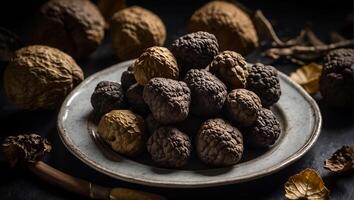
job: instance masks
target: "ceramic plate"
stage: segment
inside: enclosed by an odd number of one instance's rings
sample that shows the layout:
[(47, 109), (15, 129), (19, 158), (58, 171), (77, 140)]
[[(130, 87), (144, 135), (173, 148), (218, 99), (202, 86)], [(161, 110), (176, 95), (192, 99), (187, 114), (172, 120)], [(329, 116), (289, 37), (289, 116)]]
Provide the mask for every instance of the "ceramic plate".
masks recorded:
[(319, 109), (315, 102), (302, 88), (293, 82), (285, 75), (280, 73), (280, 82), (282, 93), (281, 97), (278, 103), (274, 105), (272, 109), (281, 123), (282, 133), (275, 145), (266, 151), (261, 152), (246, 151), (245, 156), (241, 162), (231, 167), (209, 169), (194, 158), (185, 168), (177, 170), (160, 168), (153, 164), (146, 154), (134, 159), (122, 157), (117, 154), (112, 155), (112, 150), (106, 148), (106, 144), (101, 142), (96, 133), (96, 124), (92, 114), (93, 110), (90, 103), (90, 97), (97, 83), (102, 80), (119, 81), (122, 73), (134, 61), (127, 61), (108, 68), (93, 75), (86, 79), (77, 87), (70, 94), (63, 103), (58, 118), (58, 124), (59, 134), (65, 146), (77, 157), (89, 166), (100, 172), (115, 178), (130, 182), (152, 186), (165, 187), (183, 187), (187, 188), (223, 185), (247, 181), (271, 174), (287, 166), (295, 161), (305, 154), (314, 144), (320, 133), (321, 121), (321, 117)]

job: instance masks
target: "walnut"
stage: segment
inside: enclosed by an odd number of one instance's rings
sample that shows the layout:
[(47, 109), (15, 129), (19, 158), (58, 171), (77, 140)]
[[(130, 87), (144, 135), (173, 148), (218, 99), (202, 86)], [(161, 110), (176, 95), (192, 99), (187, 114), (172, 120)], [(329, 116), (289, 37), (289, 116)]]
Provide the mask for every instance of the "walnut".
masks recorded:
[(242, 126), (249, 126), (253, 124), (257, 119), (259, 110), (262, 108), (261, 101), (258, 96), (254, 93), (250, 91), (243, 89), (235, 89), (228, 94), (225, 105), (226, 105), (226, 111), (228, 116), (233, 122)]
[(239, 162), (242, 156), (244, 148), (243, 143), (243, 139), (242, 135), (239, 130), (220, 118), (210, 119), (202, 124), (196, 137), (196, 146), (198, 157), (205, 163), (209, 165), (218, 166), (226, 166), (235, 164)]
[(4, 75), (4, 85), (7, 96), (19, 107), (27, 109), (50, 108), (57, 107), (72, 89), (83, 80), (83, 73), (81, 69), (70, 56), (54, 48), (36, 45), (34, 46), (28, 46), (16, 51), (15, 55), (5, 70)]
[(325, 160), (324, 163), (324, 168), (329, 170), (333, 172), (340, 173), (346, 172), (354, 169), (354, 151), (352, 147), (348, 146), (343, 146), (334, 153), (330, 158)]
[(153, 46), (163, 46), (166, 36), (166, 32), (165, 27), (163, 23), (159, 17), (150, 11), (140, 7), (136, 6), (132, 6), (117, 12), (113, 15), (111, 23), (112, 39), (113, 46), (115, 50), (117, 55), (119, 59), (125, 60), (135, 58), (139, 56), (146, 49)]
[(33, 30), (32, 39), (32, 44), (41, 44), (51, 46), (59, 49), (67, 53), (75, 58), (79, 58), (86, 57), (95, 50), (104, 38), (104, 34), (105, 22), (98, 9), (91, 1), (83, 0), (50, 0), (41, 7), (37, 23)]
[(246, 86), (247, 79), (248, 75), (248, 70), (247, 63), (243, 57), (239, 54), (235, 52), (231, 51), (223, 51), (213, 59), (209, 66), (209, 71), (213, 74), (217, 76), (221, 81), (223, 81), (230, 90), (238, 88), (245, 88)]
[(170, 79), (160, 78), (152, 78), (144, 88), (143, 97), (145, 101), (148, 105), (154, 117), (157, 121), (161, 123), (166, 124), (174, 123), (182, 121), (187, 118), (189, 112), (189, 108), (191, 100), (191, 95), (190, 90), (185, 82)]
[(1, 27), (0, 28), (0, 62), (9, 62), (14, 55), (14, 52), (19, 49), (22, 45), (22, 43), (18, 36), (11, 32)]
[(137, 82), (141, 85), (145, 85), (151, 78), (158, 77), (173, 79), (177, 80), (179, 76), (179, 69), (177, 65), (177, 61), (172, 54), (167, 48), (161, 47), (152, 47), (145, 50), (135, 62), (134, 65), (134, 75)]
[(330, 106), (340, 108), (346, 108), (353, 109), (354, 83), (354, 49), (338, 49), (330, 52), (325, 56), (323, 64), (323, 68), (322, 73), (320, 79), (320, 90), (323, 97), (324, 102)]
[(128, 110), (113, 110), (102, 117), (98, 125), (97, 131), (106, 142), (111, 146), (113, 150), (123, 155), (130, 156), (136, 156), (144, 150), (145, 143), (147, 136), (144, 121), (142, 117)]
[(136, 83), (136, 84), (131, 85), (125, 94), (126, 98), (131, 110), (136, 113), (141, 115), (144, 116), (149, 113), (149, 108), (147, 104), (145, 102), (143, 98), (143, 93), (144, 87)]
[(134, 70), (133, 66), (129, 66), (128, 69), (123, 72), (121, 78), (121, 84), (124, 91), (128, 91), (126, 90), (132, 85), (136, 83), (136, 81), (134, 75)]
[(215, 35), (218, 41), (220, 47), (219, 49), (220, 51), (229, 50), (235, 51), (240, 53), (243, 55), (247, 54), (258, 46), (258, 39), (256, 31), (254, 26), (249, 16), (245, 13), (238, 7), (231, 3), (220, 1), (215, 1), (208, 3), (196, 11), (192, 16), (190, 20), (189, 27), (190, 32), (205, 31), (211, 33)]
[(186, 164), (191, 155), (192, 147), (191, 142), (188, 136), (184, 133), (173, 127), (160, 127), (151, 135), (147, 142), (147, 149), (151, 156), (153, 160), (157, 162), (161, 166), (173, 168), (180, 168)]

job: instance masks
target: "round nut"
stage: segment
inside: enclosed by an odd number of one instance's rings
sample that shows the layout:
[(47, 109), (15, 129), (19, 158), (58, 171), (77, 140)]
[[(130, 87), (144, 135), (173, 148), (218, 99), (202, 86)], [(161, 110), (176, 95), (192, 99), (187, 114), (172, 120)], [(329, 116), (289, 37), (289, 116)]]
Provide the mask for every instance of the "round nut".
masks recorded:
[(198, 156), (200, 160), (209, 165), (218, 166), (227, 166), (235, 164), (239, 162), (242, 157), (243, 152), (244, 148), (242, 135), (239, 130), (228, 123), (222, 119), (217, 118), (205, 121), (200, 128), (196, 138), (196, 147)]
[(188, 136), (184, 133), (173, 127), (160, 127), (151, 135), (147, 142), (147, 149), (151, 156), (154, 161), (160, 165), (165, 167), (176, 168), (180, 168), (186, 164), (191, 155), (192, 147), (191, 142)]
[(136, 6), (132, 6), (117, 12), (113, 15), (111, 23), (112, 37), (113, 46), (115, 50), (117, 55), (119, 59), (125, 60), (135, 58), (139, 56), (146, 49), (153, 46), (163, 46), (166, 36), (166, 32), (165, 27), (163, 23), (159, 17), (150, 11), (140, 7)]
[(239, 8), (235, 5), (231, 3), (220, 1), (213, 1), (208, 3), (196, 11), (192, 16), (190, 20), (189, 29), (192, 32), (201, 31), (205, 31), (214, 34), (218, 40), (219, 46), (219, 51), (230, 50), (235, 51), (241, 53), (242, 55), (246, 55), (258, 46), (258, 40), (257, 33), (253, 24), (249, 16)]
[(144, 53), (140, 55), (140, 57), (135, 61), (134, 66), (134, 75), (137, 82), (141, 85), (145, 85), (151, 79), (155, 77), (160, 77), (178, 80), (179, 76), (179, 69), (177, 65), (177, 61), (172, 54), (167, 48), (161, 47), (153, 47), (146, 49)]
[(18, 106), (25, 109), (54, 108), (58, 106), (71, 90), (83, 80), (83, 73), (81, 69), (70, 56), (54, 48), (36, 45), (22, 48), (15, 52), (15, 55), (5, 70), (4, 75), (4, 85), (7, 96)]
[(223, 51), (218, 55), (216, 56), (209, 66), (209, 71), (213, 74), (217, 76), (221, 81), (223, 81), (230, 90), (240, 88), (245, 88), (246, 86), (248, 74), (248, 68), (247, 63), (243, 57), (239, 54), (233, 51)]
[(40, 14), (37, 20), (37, 24), (34, 29), (32, 36), (32, 42), (35, 44), (41, 44), (51, 46), (59, 49), (67, 53), (75, 58), (79, 58), (86, 57), (95, 50), (104, 38), (104, 34), (105, 22), (97, 7), (90, 1), (84, 0), (50, 0), (40, 8)]
[(149, 113), (149, 108), (147, 104), (145, 102), (143, 98), (143, 93), (144, 87), (136, 83), (136, 84), (131, 85), (127, 91), (126, 92), (126, 98), (131, 110), (143, 116), (147, 116), (145, 115)]
[(145, 126), (144, 121), (142, 117), (128, 110), (113, 110), (102, 117), (99, 123), (97, 130), (101, 137), (111, 146), (113, 150), (123, 155), (130, 156), (136, 156), (144, 150), (147, 134), (145, 130)]

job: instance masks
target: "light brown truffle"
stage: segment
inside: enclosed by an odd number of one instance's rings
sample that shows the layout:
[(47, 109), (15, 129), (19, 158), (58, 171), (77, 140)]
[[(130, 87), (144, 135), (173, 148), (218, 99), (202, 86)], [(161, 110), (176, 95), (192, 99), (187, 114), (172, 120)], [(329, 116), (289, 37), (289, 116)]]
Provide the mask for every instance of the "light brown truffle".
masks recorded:
[(201, 31), (205, 31), (211, 33), (215, 35), (219, 43), (219, 51), (232, 50), (241, 53), (242, 55), (246, 55), (258, 46), (258, 39), (256, 31), (254, 26), (249, 16), (239, 8), (235, 5), (231, 3), (220, 1), (215, 1), (208, 3), (196, 11), (192, 16), (190, 20), (189, 29), (192, 32)]
[(119, 59), (125, 60), (135, 58), (139, 56), (145, 49), (154, 46), (163, 46), (166, 36), (166, 30), (164, 25), (160, 18), (156, 15), (150, 11), (140, 7), (136, 6), (132, 6), (115, 13), (112, 18), (111, 25), (113, 46), (115, 50), (117, 55)]
[(145, 125), (144, 121), (142, 117), (134, 113), (129, 110), (113, 110), (102, 117), (99, 123), (97, 130), (103, 139), (111, 146), (113, 150), (123, 155), (130, 156), (135, 156), (144, 150), (145, 142), (147, 137), (147, 133), (145, 129)]
[(156, 47), (151, 47), (145, 50), (145, 51), (135, 62), (133, 66), (134, 68), (134, 75), (137, 82), (141, 85), (147, 84), (149, 80), (155, 77), (160, 77), (178, 80), (179, 76), (179, 69), (177, 65), (177, 61), (172, 54), (167, 48), (163, 47), (159, 47), (155, 46)]
[(62, 101), (73, 88), (82, 81), (84, 77), (81, 69), (70, 56), (62, 52), (57, 49), (45, 46), (35, 45), (33, 46), (28, 46), (16, 51), (15, 55), (5, 70), (4, 77), (4, 85), (7, 96), (18, 106), (21, 108), (29, 109), (48, 108), (53, 108), (61, 104)]

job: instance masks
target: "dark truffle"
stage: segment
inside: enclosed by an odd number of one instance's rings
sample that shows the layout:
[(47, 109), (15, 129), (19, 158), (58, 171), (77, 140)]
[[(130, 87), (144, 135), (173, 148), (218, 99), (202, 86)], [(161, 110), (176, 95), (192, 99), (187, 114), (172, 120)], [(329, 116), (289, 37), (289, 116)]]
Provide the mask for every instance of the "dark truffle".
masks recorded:
[(91, 97), (91, 102), (92, 106), (97, 114), (102, 115), (111, 111), (112, 110), (125, 108), (126, 105), (124, 96), (124, 92), (120, 84), (116, 82), (106, 81), (102, 81), (97, 84), (97, 85)]
[(145, 118), (145, 123), (149, 133), (152, 134), (153, 134), (154, 131), (160, 127), (164, 125), (160, 123), (152, 116), (154, 115), (150, 114)]
[(170, 79), (162, 78), (153, 78), (145, 85), (143, 93), (143, 97), (145, 101), (149, 107), (155, 119), (159, 122), (165, 124), (174, 123), (182, 121), (187, 118), (189, 112), (189, 108), (191, 99), (191, 95), (190, 90), (185, 82)]
[(332, 51), (325, 56), (323, 64), (323, 68), (322, 73), (320, 79), (320, 90), (324, 100), (326, 104), (334, 107), (341, 108), (348, 108), (353, 109), (354, 77), (354, 49), (338, 49)]
[(278, 101), (280, 97), (281, 93), (279, 79), (277, 70), (273, 67), (268, 65), (264, 65), (260, 63), (256, 63), (250, 67), (247, 82), (247, 88), (257, 94), (261, 100), (262, 104), (264, 107), (268, 107), (272, 105)]
[(200, 31), (198, 32), (192, 33), (182, 36), (175, 40), (172, 44), (171, 51), (176, 58), (180, 67), (181, 65), (183, 69), (186, 73), (190, 69), (195, 68), (199, 69), (204, 68), (213, 60), (214, 56), (216, 56), (218, 52), (218, 43), (216, 37), (212, 34), (205, 32)]
[(131, 85), (125, 94), (126, 100), (131, 110), (138, 114), (145, 116), (149, 111), (149, 107), (148, 106), (145, 102), (143, 98), (143, 94), (144, 86), (138, 85), (140, 84), (134, 83), (136, 84)]
[(135, 79), (134, 74), (133, 66), (129, 66), (127, 70), (122, 73), (121, 80), (121, 84), (124, 91), (126, 91), (129, 87), (137, 82)]
[(272, 111), (264, 108), (259, 111), (259, 115), (254, 125), (245, 129), (246, 131), (244, 136), (246, 140), (246, 141), (250, 146), (264, 148), (264, 147), (268, 147), (274, 144), (278, 138), (281, 132), (280, 124), (277, 119), (275, 115), (272, 112)]
[(147, 149), (151, 156), (154, 161), (160, 165), (165, 167), (176, 168), (180, 168), (186, 164), (191, 155), (192, 147), (191, 142), (188, 136), (184, 133), (173, 127), (160, 127), (151, 135), (147, 142)]
[(207, 71), (203, 69), (200, 70), (196, 69), (192, 69), (187, 72), (185, 77), (185, 81), (190, 89), (192, 95), (191, 112), (197, 116), (205, 117), (209, 117), (217, 115), (221, 110), (224, 104), (226, 98), (227, 92), (226, 86), (216, 77)]
[(244, 148), (243, 143), (243, 139), (242, 135), (239, 130), (220, 118), (208, 120), (202, 124), (197, 135), (196, 142), (196, 147), (198, 156), (200, 160), (209, 165), (218, 166), (226, 166), (235, 164), (240, 161), (243, 153)]
[(253, 124), (257, 119), (259, 110), (262, 108), (261, 101), (257, 95), (251, 91), (249, 91), (245, 89), (235, 89), (228, 94), (225, 105), (226, 105), (226, 110), (227, 114), (230, 119), (230, 120), (239, 125), (244, 126), (249, 126)]

